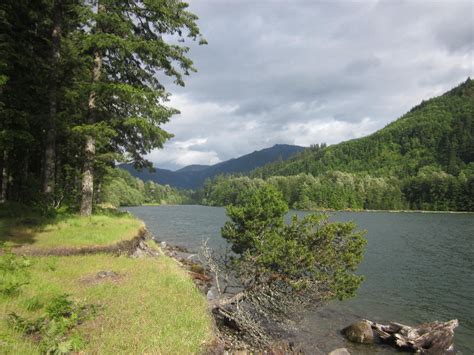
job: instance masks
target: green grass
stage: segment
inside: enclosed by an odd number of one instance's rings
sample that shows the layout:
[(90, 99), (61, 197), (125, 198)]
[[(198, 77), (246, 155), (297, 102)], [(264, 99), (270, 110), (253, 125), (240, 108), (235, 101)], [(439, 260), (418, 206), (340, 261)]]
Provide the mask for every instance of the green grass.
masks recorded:
[(137, 235), (139, 229), (143, 226), (143, 222), (125, 213), (116, 214), (96, 215), (89, 217), (83, 217), (76, 215), (59, 215), (53, 218), (47, 219), (35, 217), (18, 218), (10, 217), (6, 217), (0, 218), (0, 241), (4, 241), (6, 246), (13, 247), (51, 248), (62, 247), (99, 246), (113, 244), (120, 241), (131, 239)]
[[(30, 319), (42, 315), (45, 309), (32, 310), (31, 304), (45, 304), (55, 296), (66, 293), (75, 301), (102, 306), (97, 316), (79, 326), (78, 333), (85, 341), (84, 353), (111, 354), (115, 353), (186, 354), (199, 352), (203, 343), (211, 339), (211, 321), (207, 311), (206, 300), (183, 270), (179, 268), (175, 262), (167, 257), (134, 259), (100, 254), (101, 255), (57, 257), (32, 257), (31, 283), (23, 287), (19, 297), (0, 297), (0, 353), (13, 354), (34, 354), (40, 352), (34, 340), (19, 334), (7, 325), (5, 318), (8, 313), (15, 312)], [(102, 270), (110, 270), (119, 274), (116, 279), (98, 279), (94, 276)]]
[[(185, 271), (179, 267), (175, 261), (163, 255), (159, 257), (134, 259), (124, 256), (119, 257), (105, 254), (80, 256), (31, 256), (30, 279), (29, 284), (22, 286), (18, 295), (10, 296), (0, 293), (0, 354), (40, 354), (39, 339), (23, 335), (13, 329), (7, 322), (8, 314), (14, 312), (30, 321), (45, 315), (45, 308), (53, 298), (65, 293), (70, 295), (70, 299), (77, 303), (100, 306), (98, 314), (77, 327), (74, 331), (83, 340), (84, 347), (80, 352), (96, 354), (123, 354), (136, 353), (159, 354), (184, 354), (199, 353), (204, 343), (212, 339), (211, 321), (205, 297), (201, 294)], [(144, 227), (143, 222), (125, 213), (106, 211), (102, 214), (89, 217), (60, 213), (52, 217), (45, 217), (40, 214), (29, 211), (20, 206), (17, 212), (7, 208), (0, 209), (0, 242), (21, 252), (33, 249), (111, 245), (137, 236), (140, 228)], [(112, 278), (96, 278), (99, 271), (114, 271), (119, 276)], [(146, 240), (147, 246), (157, 251), (161, 251), (154, 241)]]

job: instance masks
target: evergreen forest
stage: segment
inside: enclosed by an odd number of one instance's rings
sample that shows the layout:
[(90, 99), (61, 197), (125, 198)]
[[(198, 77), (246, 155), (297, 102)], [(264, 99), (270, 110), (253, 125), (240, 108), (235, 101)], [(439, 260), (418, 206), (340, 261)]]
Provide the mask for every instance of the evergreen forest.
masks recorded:
[(104, 199), (116, 204), (121, 204), (175, 200), (175, 193), (165, 187), (145, 184), (149, 191), (146, 199), (137, 195), (133, 184), (121, 173), (113, 170), (116, 163), (129, 163), (139, 168), (152, 166), (144, 157), (153, 149), (160, 148), (172, 135), (160, 127), (179, 111), (167, 105), (170, 94), (163, 82), (184, 86), (184, 76), (196, 71), (188, 54), (190, 42), (206, 43), (196, 24), (197, 16), (187, 10), (188, 4), (177, 0), (116, 2), (107, 0), (87, 1), (42, 0), (33, 2), (5, 0), (0, 5), (0, 202), (18, 202), (51, 210), (63, 206), (87, 216), (91, 215), (93, 206)]

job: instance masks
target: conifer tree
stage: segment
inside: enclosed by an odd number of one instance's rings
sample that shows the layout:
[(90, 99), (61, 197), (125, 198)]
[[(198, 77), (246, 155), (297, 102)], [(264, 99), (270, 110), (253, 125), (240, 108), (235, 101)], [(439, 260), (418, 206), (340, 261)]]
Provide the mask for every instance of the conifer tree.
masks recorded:
[(88, 30), (77, 37), (77, 43), (90, 67), (91, 77), (89, 84), (82, 88), (88, 91), (88, 111), (85, 119), (73, 129), (84, 137), (81, 215), (89, 215), (92, 210), (94, 175), (94, 165), (100, 160), (113, 161), (125, 153), (136, 167), (146, 167), (151, 165), (142, 157), (152, 149), (161, 147), (172, 135), (161, 129), (160, 125), (168, 121), (170, 117), (178, 111), (165, 105), (169, 95), (159, 78), (160, 73), (173, 78), (176, 84), (184, 85), (183, 76), (195, 71), (192, 61), (186, 56), (189, 48), (182, 43), (186, 37), (205, 44), (196, 23), (197, 17), (187, 10), (187, 4), (178, 0), (168, 0), (117, 2), (105, 0), (100, 0), (92, 4), (89, 13)]

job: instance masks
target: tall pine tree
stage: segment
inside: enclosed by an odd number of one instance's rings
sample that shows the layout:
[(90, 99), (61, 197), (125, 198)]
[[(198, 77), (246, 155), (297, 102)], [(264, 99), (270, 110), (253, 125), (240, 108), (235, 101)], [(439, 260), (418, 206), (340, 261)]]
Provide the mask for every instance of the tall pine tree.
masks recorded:
[(143, 156), (154, 148), (160, 148), (171, 135), (160, 128), (177, 110), (166, 106), (169, 94), (161, 82), (162, 77), (172, 77), (177, 85), (184, 85), (183, 76), (195, 70), (192, 62), (187, 56), (189, 48), (184, 43), (186, 38), (205, 43), (196, 24), (197, 17), (187, 10), (188, 5), (178, 0), (164, 0), (119, 2), (108, 0), (79, 1), (43, 0), (34, 2), (5, 0), (0, 5), (0, 202), (7, 199), (28, 202), (35, 201), (52, 206), (66, 198), (72, 205), (81, 200), (81, 213), (88, 216), (92, 210), (95, 183), (100, 182), (106, 166), (127, 158), (138, 167), (150, 166)]
[(177, 110), (166, 106), (169, 95), (158, 77), (163, 74), (172, 77), (178, 85), (184, 85), (183, 76), (195, 71), (192, 61), (186, 56), (189, 48), (183, 44), (184, 39), (199, 40), (200, 44), (205, 43), (196, 24), (197, 17), (187, 10), (187, 4), (177, 0), (165, 0), (118, 2), (107, 0), (97, 0), (89, 9), (90, 20), (86, 26), (89, 30), (77, 37), (79, 46), (90, 68), (90, 82), (82, 88), (88, 91), (88, 113), (82, 122), (75, 127), (75, 131), (82, 135), (84, 140), (81, 214), (90, 216), (92, 209), (94, 182), (94, 166), (101, 161), (112, 161), (124, 154), (138, 167), (150, 166), (148, 162), (144, 159), (144, 155), (154, 148), (161, 148), (164, 142), (172, 136), (160, 128)]

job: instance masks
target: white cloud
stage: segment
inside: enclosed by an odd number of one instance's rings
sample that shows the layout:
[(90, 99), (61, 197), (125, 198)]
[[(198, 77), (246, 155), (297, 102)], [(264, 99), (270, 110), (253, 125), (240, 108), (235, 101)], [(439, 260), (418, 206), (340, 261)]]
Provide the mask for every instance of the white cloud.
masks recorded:
[(174, 147), (177, 147), (175, 148), (186, 150), (190, 148), (203, 145), (207, 142), (207, 138), (194, 138), (186, 141), (177, 141), (173, 142)]
[(166, 144), (165, 150), (156, 150), (150, 153), (146, 158), (154, 163), (154, 167), (163, 168), (177, 169), (184, 166), (193, 164), (210, 165), (216, 164), (220, 161), (215, 151), (200, 151), (195, 149), (203, 145), (207, 142), (207, 138), (194, 138), (184, 141), (173, 140)]
[(295, 144), (304, 146), (308, 146), (315, 143), (323, 143), (332, 144), (347, 140), (361, 137), (372, 133), (378, 126), (377, 122), (366, 117), (362, 121), (357, 123), (344, 121), (338, 121), (332, 118), (328, 118), (323, 120), (316, 120), (303, 123), (290, 123), (285, 127), (285, 131), (291, 136), (296, 137)]

